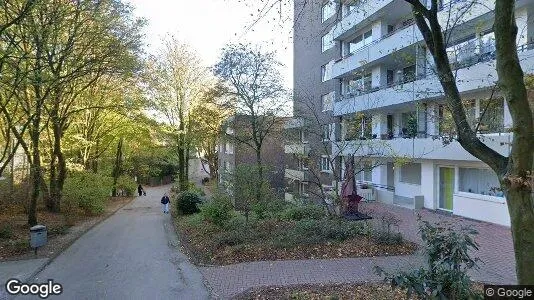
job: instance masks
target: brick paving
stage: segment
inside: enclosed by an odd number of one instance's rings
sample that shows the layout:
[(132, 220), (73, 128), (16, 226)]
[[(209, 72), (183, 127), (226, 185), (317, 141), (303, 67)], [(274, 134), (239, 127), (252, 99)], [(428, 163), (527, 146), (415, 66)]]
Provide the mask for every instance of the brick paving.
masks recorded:
[[(252, 287), (280, 285), (333, 283), (359, 283), (379, 281), (379, 277), (374, 274), (373, 267), (380, 266), (387, 270), (412, 269), (424, 265), (424, 258), (419, 254), (407, 256), (400, 256), (314, 260), (263, 261), (237, 264), (226, 266), (201, 267), (200, 270), (211, 287), (213, 297), (217, 299), (227, 299)], [(399, 229), (406, 239), (416, 242), (421, 243), (417, 227), (417, 215), (431, 222), (449, 221), (455, 224), (473, 225), (480, 233), (475, 239), (480, 245), (480, 250), (475, 254), (484, 262), (480, 264), (480, 269), (475, 271), (470, 274), (474, 280), (483, 282), (501, 284), (516, 284), (514, 256), (510, 229), (506, 227), (444, 214), (428, 210), (414, 210), (378, 203), (362, 203), (361, 210), (377, 216), (386, 211), (395, 214), (400, 220)]]

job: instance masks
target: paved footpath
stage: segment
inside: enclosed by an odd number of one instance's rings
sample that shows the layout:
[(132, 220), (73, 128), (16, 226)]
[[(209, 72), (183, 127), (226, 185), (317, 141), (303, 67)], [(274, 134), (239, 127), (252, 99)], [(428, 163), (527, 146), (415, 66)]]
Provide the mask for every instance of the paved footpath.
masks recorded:
[[(212, 296), (219, 299), (228, 299), (250, 288), (262, 286), (276, 286), (300, 284), (352, 283), (376, 282), (381, 280), (373, 271), (374, 266), (379, 266), (389, 271), (414, 269), (424, 265), (425, 260), (419, 252), (417, 255), (400, 256), (311, 260), (266, 261), (237, 264), (226, 266), (202, 267), (200, 269), (212, 288)], [(361, 209), (376, 217), (385, 212), (393, 213), (402, 221), (399, 227), (405, 238), (417, 243), (422, 243), (417, 231), (417, 213), (432, 223), (444, 221), (449, 221), (455, 224), (472, 225), (480, 232), (476, 239), (480, 245), (480, 249), (475, 255), (484, 261), (480, 265), (480, 269), (471, 273), (473, 280), (490, 283), (503, 284), (515, 284), (516, 282), (512, 242), (509, 228), (497, 225), (469, 220), (454, 216), (445, 215), (426, 210), (420, 210), (416, 211), (400, 207), (375, 203), (362, 203)]]
[[(147, 197), (138, 197), (115, 214), (85, 234), (35, 277), (34, 282), (44, 282), (50, 278), (63, 285), (64, 293), (59, 297), (50, 297), (52, 299), (209, 299), (209, 295), (204, 283), (202, 275), (179, 250), (177, 237), (173, 228), (170, 214), (162, 214), (159, 199), (171, 186), (154, 188), (147, 188)], [(19, 296), (15, 299), (26, 299), (30, 297)]]

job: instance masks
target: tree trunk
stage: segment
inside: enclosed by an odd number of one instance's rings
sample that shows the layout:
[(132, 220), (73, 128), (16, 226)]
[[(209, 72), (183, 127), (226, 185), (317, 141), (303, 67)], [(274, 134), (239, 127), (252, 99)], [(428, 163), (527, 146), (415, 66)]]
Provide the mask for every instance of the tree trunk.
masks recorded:
[(28, 215), (28, 224), (31, 226), (37, 225), (37, 216), (36, 214), (37, 200), (39, 196), (41, 181), (41, 166), (40, 162), (39, 141), (39, 131), (40, 121), (37, 116), (33, 123), (33, 127), (31, 131), (32, 151), (32, 159), (30, 163), (30, 174), (32, 189), (29, 208)]
[(122, 154), (123, 138), (121, 138), (118, 143), (117, 148), (116, 156), (114, 165), (113, 174), (113, 188), (112, 193), (113, 197), (117, 197), (117, 185), (118, 179), (122, 173)]
[(260, 147), (256, 150), (256, 154), (257, 174), (258, 178), (257, 179), (256, 201), (258, 204), (261, 200), (262, 202), (262, 198), (263, 177), (263, 168), (261, 154), (261, 147)]

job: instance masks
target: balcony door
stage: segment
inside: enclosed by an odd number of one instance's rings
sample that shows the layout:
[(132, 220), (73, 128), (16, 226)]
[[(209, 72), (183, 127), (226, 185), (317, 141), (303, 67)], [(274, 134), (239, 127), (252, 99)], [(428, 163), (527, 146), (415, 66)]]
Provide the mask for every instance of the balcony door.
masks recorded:
[(439, 167), (439, 208), (444, 210), (451, 211), (453, 210), (453, 196), (454, 192), (455, 172), (454, 168), (450, 167)]

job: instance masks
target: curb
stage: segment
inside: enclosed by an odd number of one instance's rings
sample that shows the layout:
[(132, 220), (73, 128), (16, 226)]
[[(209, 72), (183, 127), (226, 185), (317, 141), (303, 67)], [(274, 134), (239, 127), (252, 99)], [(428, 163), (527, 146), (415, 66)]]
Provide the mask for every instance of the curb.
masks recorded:
[(85, 230), (81, 232), (81, 234), (76, 237), (71, 241), (70, 241), (56, 253), (38, 268), (33, 272), (26, 278), (20, 280), (26, 283), (29, 283), (29, 281), (34, 279), (36, 275), (42, 271), (56, 259), (60, 255), (67, 249), (71, 246), (80, 238), (95, 227), (111, 217), (117, 213), (121, 209), (125, 206), (129, 204), (137, 198), (135, 197), (129, 201), (112, 212), (107, 216), (98, 221), (94, 224), (90, 226)]

